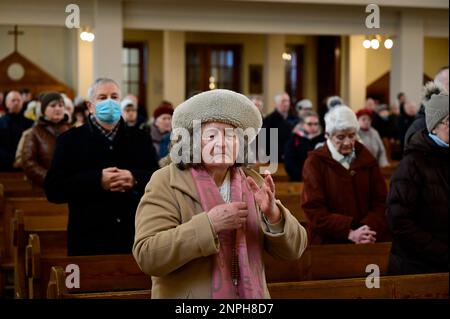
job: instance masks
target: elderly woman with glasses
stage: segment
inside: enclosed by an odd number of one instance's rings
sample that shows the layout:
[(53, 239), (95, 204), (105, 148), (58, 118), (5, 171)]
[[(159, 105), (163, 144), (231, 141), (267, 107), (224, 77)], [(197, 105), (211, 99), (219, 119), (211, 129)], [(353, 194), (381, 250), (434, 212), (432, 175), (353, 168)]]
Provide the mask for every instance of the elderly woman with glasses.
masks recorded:
[(358, 121), (355, 114), (349, 107), (340, 106), (331, 110), (325, 117), (327, 141), (324, 145), (309, 153), (303, 169), (304, 190), (302, 194), (302, 206), (308, 219), (308, 233), (311, 244), (325, 244), (348, 243), (364, 244), (387, 240), (387, 223), (385, 217), (386, 183), (380, 171), (377, 161), (365, 147), (357, 141)]
[(449, 271), (449, 253), (448, 249), (449, 231), (449, 103), (448, 92), (436, 83), (430, 82), (426, 85), (423, 103), (425, 110), (426, 129), (416, 132), (411, 138), (405, 150), (404, 157), (392, 177), (387, 203), (387, 216), (393, 237), (389, 267), (389, 273), (394, 274), (410, 274)]
[[(276, 258), (285, 259), (299, 259), (307, 244), (306, 231), (276, 197), (276, 188), (269, 173), (263, 178), (257, 172), (245, 167), (245, 146), (250, 144), (261, 128), (262, 120), (259, 110), (247, 97), (232, 91), (216, 89), (195, 95), (177, 107), (172, 118), (172, 147), (170, 153), (171, 163), (154, 173), (147, 186), (136, 213), (136, 233), (133, 251), (135, 258), (144, 272), (152, 276), (152, 298), (236, 298), (249, 299), (270, 297), (266, 283), (262, 254), (264, 250)], [(241, 131), (247, 132), (248, 142), (242, 141)]]

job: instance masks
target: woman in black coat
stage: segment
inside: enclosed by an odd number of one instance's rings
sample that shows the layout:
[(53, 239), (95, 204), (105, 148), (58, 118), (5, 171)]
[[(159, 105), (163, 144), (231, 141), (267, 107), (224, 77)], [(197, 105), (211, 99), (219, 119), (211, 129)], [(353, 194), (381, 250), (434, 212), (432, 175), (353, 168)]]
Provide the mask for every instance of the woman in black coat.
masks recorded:
[[(440, 93), (425, 96), (425, 107), (427, 128), (414, 134), (406, 148), (404, 157), (391, 179), (391, 185), (387, 202), (388, 206), (387, 213), (388, 221), (392, 231), (393, 239), (389, 268), (389, 274), (409, 274), (439, 272), (449, 272), (448, 246), (449, 216), (449, 164), (448, 160), (449, 150), (448, 94), (441, 90)], [(427, 88), (429, 93), (432, 84), (428, 84)]]

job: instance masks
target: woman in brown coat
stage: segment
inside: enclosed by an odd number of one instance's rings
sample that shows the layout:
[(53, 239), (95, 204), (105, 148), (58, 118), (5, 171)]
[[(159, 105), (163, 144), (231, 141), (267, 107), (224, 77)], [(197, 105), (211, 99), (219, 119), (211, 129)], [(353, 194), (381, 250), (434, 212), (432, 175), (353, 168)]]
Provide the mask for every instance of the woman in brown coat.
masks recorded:
[(325, 145), (310, 153), (303, 169), (304, 190), (302, 196), (302, 206), (308, 219), (308, 233), (311, 244), (355, 243), (362, 244), (386, 240), (388, 227), (385, 215), (385, 204), (387, 192), (385, 181), (380, 171), (376, 160), (364, 146), (357, 141), (358, 122), (354, 113), (350, 108), (343, 106), (332, 110), (325, 116), (327, 139)]
[(262, 121), (259, 111), (249, 99), (242, 95), (231, 91), (218, 89), (195, 95), (177, 107), (172, 118), (174, 144), (170, 153), (171, 164), (155, 172), (147, 186), (136, 213), (136, 231), (133, 253), (142, 270), (152, 276), (152, 298), (269, 298), (262, 257), (263, 249), (276, 258), (285, 259), (299, 259), (307, 245), (306, 231), (284, 206), (275, 197), (275, 186), (269, 173), (264, 179), (256, 172), (242, 167), (241, 136), (235, 128), (253, 131), (248, 135), (248, 144), (254, 139), (261, 126)]
[(27, 177), (31, 180), (34, 185), (43, 186), (44, 180), (51, 163), (56, 143), (56, 138), (62, 133), (71, 127), (67, 122), (68, 117), (64, 114), (65, 108), (64, 101), (61, 94), (54, 92), (44, 94), (41, 98), (41, 110), (42, 114), (37, 123), (28, 134), (24, 136), (24, 143), (22, 151), (22, 167)]

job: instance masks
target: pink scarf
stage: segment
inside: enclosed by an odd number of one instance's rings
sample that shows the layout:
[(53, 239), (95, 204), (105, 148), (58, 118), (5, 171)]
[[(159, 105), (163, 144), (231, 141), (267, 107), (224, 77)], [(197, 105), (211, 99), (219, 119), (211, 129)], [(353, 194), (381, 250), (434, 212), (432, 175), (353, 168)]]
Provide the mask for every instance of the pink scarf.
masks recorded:
[[(259, 214), (255, 203), (253, 194), (248, 186), (244, 172), (239, 168), (230, 168), (231, 178), (231, 202), (246, 201), (248, 208), (248, 215), (245, 227), (235, 230), (223, 231), (218, 234), (220, 245), (219, 252), (214, 256), (212, 286), (212, 299), (233, 299), (237, 298), (250, 299), (259, 299), (264, 298), (263, 278), (262, 249), (261, 233), (259, 224), (260, 220)], [(214, 207), (220, 204), (224, 204), (218, 188), (211, 177), (205, 169), (189, 169), (192, 175), (201, 201), (202, 208), (207, 212)], [(232, 252), (234, 242), (239, 263), (239, 280), (237, 286), (233, 285), (232, 278)]]

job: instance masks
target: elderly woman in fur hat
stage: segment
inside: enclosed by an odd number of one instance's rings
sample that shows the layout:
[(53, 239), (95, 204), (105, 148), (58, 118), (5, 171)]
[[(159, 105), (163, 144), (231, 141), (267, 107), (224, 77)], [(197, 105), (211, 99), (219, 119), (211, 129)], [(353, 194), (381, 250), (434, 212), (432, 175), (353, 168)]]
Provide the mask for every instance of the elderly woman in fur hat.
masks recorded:
[[(136, 212), (136, 232), (133, 253), (142, 270), (152, 276), (152, 298), (269, 298), (262, 256), (264, 250), (275, 257), (283, 259), (299, 259), (307, 245), (306, 231), (286, 208), (276, 198), (275, 186), (270, 174), (262, 177), (254, 171), (243, 167), (237, 162), (241, 139), (236, 129), (251, 130), (248, 136), (248, 144), (254, 139), (262, 124), (260, 113), (253, 103), (245, 96), (228, 90), (217, 89), (195, 95), (177, 107), (172, 118), (173, 133), (185, 130), (188, 134), (181, 134), (172, 147), (170, 155), (172, 162), (153, 174)], [(191, 146), (192, 152), (179, 161), (175, 150), (178, 144)], [(200, 120), (200, 138), (196, 139), (195, 120)], [(195, 151), (199, 151), (200, 160), (196, 163)]]
[(385, 203), (387, 191), (385, 181), (380, 171), (377, 161), (363, 145), (357, 141), (357, 133), (359, 126), (355, 113), (348, 107), (337, 107), (328, 112), (325, 117), (327, 141), (324, 145), (309, 153), (303, 169), (304, 190), (302, 194), (302, 206), (308, 219), (308, 232), (311, 244), (329, 244), (346, 243), (367, 244), (388, 239), (387, 234), (387, 224), (385, 216)]
[(389, 273), (394, 274), (409, 274), (439, 272), (449, 272), (449, 252), (448, 248), (449, 224), (449, 135), (449, 99), (448, 92), (436, 82), (430, 82), (426, 85), (423, 103), (425, 111), (426, 128), (418, 131), (412, 136), (405, 150), (403, 158), (392, 177), (387, 203), (387, 217), (393, 236), (389, 267)]

